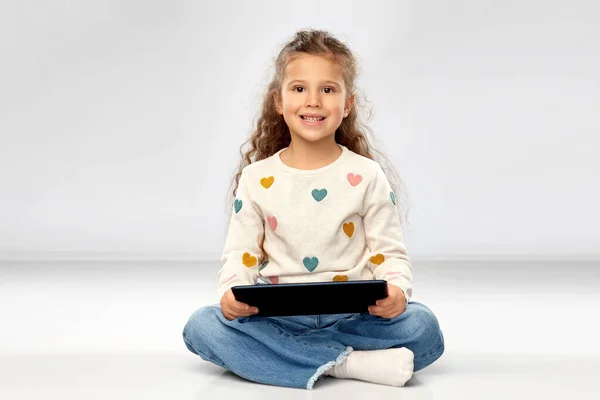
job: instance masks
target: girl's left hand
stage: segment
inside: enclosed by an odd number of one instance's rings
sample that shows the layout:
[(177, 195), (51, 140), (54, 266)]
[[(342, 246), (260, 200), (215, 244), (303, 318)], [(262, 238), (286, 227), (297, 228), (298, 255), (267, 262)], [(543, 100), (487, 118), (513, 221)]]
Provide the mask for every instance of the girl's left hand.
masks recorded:
[(389, 319), (394, 318), (402, 314), (406, 309), (406, 300), (403, 291), (398, 287), (388, 283), (388, 297), (377, 301), (375, 306), (371, 306), (367, 309), (371, 315), (378, 316), (382, 318), (387, 318)]

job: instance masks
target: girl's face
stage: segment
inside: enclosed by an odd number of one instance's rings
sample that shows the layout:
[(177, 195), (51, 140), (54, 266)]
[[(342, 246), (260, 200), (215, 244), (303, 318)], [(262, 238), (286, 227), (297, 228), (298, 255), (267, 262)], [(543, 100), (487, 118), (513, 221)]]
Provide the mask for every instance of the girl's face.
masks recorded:
[(331, 139), (345, 116), (345, 108), (349, 111), (355, 96), (346, 99), (347, 95), (340, 67), (326, 58), (307, 54), (301, 54), (288, 64), (286, 69), (280, 96), (275, 95), (275, 103), (277, 110), (284, 118), (293, 140), (298, 138), (310, 142), (314, 142)]

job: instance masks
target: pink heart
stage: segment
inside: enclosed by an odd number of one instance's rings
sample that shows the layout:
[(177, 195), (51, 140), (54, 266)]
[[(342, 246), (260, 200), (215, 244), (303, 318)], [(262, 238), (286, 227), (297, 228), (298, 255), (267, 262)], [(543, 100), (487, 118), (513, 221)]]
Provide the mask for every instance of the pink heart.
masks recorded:
[(268, 217), (267, 216), (267, 221), (273, 231), (275, 231), (277, 227), (277, 221), (276, 217), (272, 216)]
[(270, 276), (270, 280), (272, 284), (278, 284), (279, 280), (279, 277), (275, 276), (271, 277)]
[(358, 174), (356, 175), (352, 173), (347, 174), (347, 178), (349, 182), (352, 186), (357, 186), (362, 180), (362, 176)]

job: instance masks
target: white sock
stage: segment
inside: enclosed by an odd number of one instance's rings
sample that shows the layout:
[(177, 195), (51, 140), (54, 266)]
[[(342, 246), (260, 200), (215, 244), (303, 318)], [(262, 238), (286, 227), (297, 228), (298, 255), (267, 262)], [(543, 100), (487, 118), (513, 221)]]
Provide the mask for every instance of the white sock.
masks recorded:
[(406, 348), (393, 348), (391, 349), (364, 351), (353, 351), (341, 365), (334, 366), (324, 374), (338, 378), (354, 379), (392, 386), (402, 386), (412, 377), (414, 366), (414, 356), (413, 352)]

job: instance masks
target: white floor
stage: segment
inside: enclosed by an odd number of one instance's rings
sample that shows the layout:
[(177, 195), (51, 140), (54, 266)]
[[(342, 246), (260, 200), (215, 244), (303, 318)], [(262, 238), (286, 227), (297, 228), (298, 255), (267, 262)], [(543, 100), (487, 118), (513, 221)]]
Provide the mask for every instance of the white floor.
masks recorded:
[(414, 300), (424, 303), (436, 313), (445, 335), (446, 352), (435, 364), (419, 372), (401, 389), (367, 383), (327, 378), (317, 383), (312, 391), (265, 386), (246, 381), (197, 357), (186, 349), (181, 337), (181, 331), (190, 314), (203, 305), (216, 303), (216, 273), (219, 265), (187, 262), (73, 262), (5, 262), (0, 262), (0, 399), (228, 399), (376, 399), (388, 396), (399, 399), (599, 399), (600, 353), (600, 262), (541, 262), (523, 261), (415, 262)]

